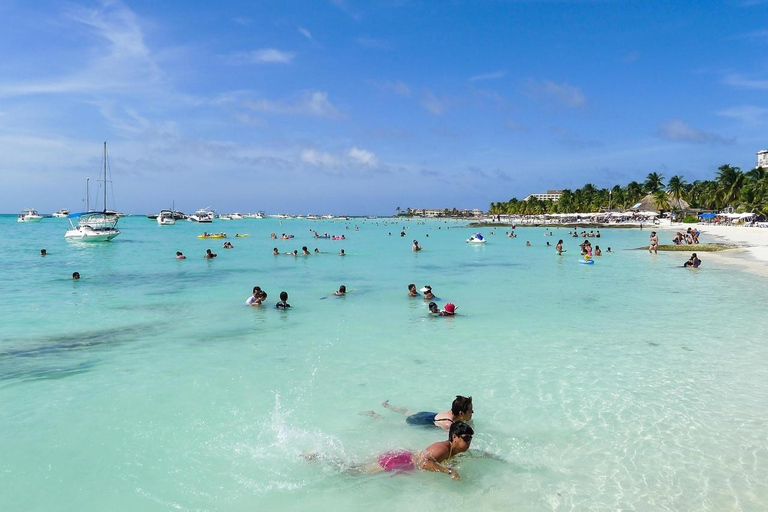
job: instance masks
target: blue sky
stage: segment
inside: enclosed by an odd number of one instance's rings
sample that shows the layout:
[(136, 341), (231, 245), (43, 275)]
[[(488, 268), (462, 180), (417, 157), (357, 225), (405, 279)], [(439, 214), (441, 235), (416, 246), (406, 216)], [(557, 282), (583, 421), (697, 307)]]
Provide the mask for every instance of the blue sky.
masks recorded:
[(96, 181), (103, 141), (108, 141), (116, 207), (122, 211), (146, 214), (174, 204), (185, 212), (210, 205), (220, 211), (256, 211), (300, 213), (392, 214), (396, 207), (488, 208), (490, 203), (556, 188), (576, 188), (590, 182), (602, 188), (644, 179), (648, 173), (681, 174), (689, 181), (712, 178), (717, 167), (726, 163), (748, 170), (755, 166), (755, 153), (768, 145), (768, 0), (673, 2), (651, 1), (379, 0), (121, 1), (81, 2), (0, 0), (0, 211), (81, 209), (86, 178)]

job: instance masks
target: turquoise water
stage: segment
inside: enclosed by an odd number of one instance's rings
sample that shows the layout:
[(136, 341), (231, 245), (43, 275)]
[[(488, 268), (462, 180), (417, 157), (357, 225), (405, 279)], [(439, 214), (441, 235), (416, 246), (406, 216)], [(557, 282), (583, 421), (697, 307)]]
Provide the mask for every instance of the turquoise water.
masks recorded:
[[(81, 245), (63, 240), (67, 219), (44, 219), (40, 224), (16, 224), (15, 217), (0, 217), (0, 245), (5, 256), (0, 298), (0, 510), (265, 510), (433, 510), (460, 507), (482, 510), (763, 510), (768, 500), (768, 360), (765, 280), (706, 260), (698, 271), (678, 268), (689, 254), (650, 254), (632, 249), (647, 244), (648, 230), (605, 229), (596, 244), (614, 249), (591, 266), (577, 264), (579, 243), (562, 228), (547, 238), (541, 228), (518, 228), (518, 239), (506, 238), (502, 227), (481, 247), (463, 242), (473, 231), (455, 223), (352, 219), (345, 222), (263, 219), (161, 227), (141, 217), (120, 220), (121, 236), (110, 243)], [(459, 483), (439, 474), (349, 476), (343, 468), (394, 448), (421, 449), (445, 436), (441, 431), (409, 427), (379, 404), (384, 400), (417, 410), (445, 410), (457, 393), (474, 396), (476, 437), (471, 447), (503, 458), (458, 457)], [(439, 298), (459, 305), (456, 318), (429, 318), (423, 300), (407, 298), (406, 284), (431, 285)], [(270, 306), (285, 289), (293, 306), (289, 312), (243, 306), (254, 284), (266, 289)], [(287, 252), (305, 245), (324, 253), (305, 257), (271, 256), (273, 246)], [(222, 250), (223, 240), (197, 240), (201, 231), (227, 231), (235, 249)], [(309, 229), (348, 236), (345, 241), (313, 240)], [(551, 247), (562, 237), (569, 252), (558, 258)], [(270, 232), (295, 234), (293, 241), (270, 240)], [(351, 292), (344, 298), (328, 297), (342, 283)], [(373, 409), (386, 419), (378, 421), (358, 413)], [(201, 258), (207, 247), (220, 255), (214, 261)], [(413, 238), (426, 248), (420, 254), (410, 251)], [(301, 454), (320, 453), (320, 461), (309, 463)], [(189, 256), (184, 262), (174, 259), (176, 249)]]

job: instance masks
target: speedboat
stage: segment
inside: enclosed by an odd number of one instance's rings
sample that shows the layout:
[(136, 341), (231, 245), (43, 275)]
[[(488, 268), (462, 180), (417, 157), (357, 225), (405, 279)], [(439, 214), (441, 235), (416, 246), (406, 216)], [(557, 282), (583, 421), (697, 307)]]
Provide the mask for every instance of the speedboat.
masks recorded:
[(474, 244), (482, 243), (486, 243), (486, 240), (481, 233), (477, 233), (468, 239), (467, 238), (467, 243), (476, 243)]
[(17, 219), (17, 222), (38, 222), (42, 220), (43, 216), (38, 213), (35, 209), (24, 209)]
[(176, 222), (173, 211), (169, 210), (162, 210), (157, 217), (157, 221), (158, 225), (174, 225)]
[(208, 208), (198, 210), (193, 214), (188, 217), (188, 220), (201, 223), (212, 223), (213, 221), (214, 213)]
[(229, 215), (231, 221), (232, 220), (240, 220), (244, 219), (244, 216), (241, 214), (237, 212), (236, 212)]
[(52, 216), (54, 217), (61, 218), (67, 218), (70, 212), (69, 209), (60, 209), (53, 213)]
[[(65, 232), (65, 239), (87, 242), (98, 242), (109, 241), (118, 236), (121, 232), (116, 228), (119, 217), (106, 212), (83, 212), (70, 215), (69, 218), (71, 228)], [(77, 225), (73, 221), (73, 219), (78, 219)]]

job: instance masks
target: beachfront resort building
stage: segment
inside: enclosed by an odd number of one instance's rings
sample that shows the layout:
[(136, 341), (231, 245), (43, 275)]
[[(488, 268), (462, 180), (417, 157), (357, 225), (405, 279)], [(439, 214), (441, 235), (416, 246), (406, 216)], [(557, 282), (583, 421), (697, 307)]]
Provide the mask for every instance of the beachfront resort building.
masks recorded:
[(557, 202), (560, 198), (562, 194), (562, 190), (547, 190), (547, 193), (535, 193), (531, 194), (523, 200), (528, 201), (532, 198), (535, 198), (542, 201), (550, 201)]
[(768, 169), (768, 150), (762, 150), (757, 152), (757, 163), (756, 167), (761, 167), (764, 169)]
[(419, 209), (407, 208), (406, 215), (425, 217), (480, 217), (485, 213), (479, 209), (455, 209), (457, 208), (449, 209)]

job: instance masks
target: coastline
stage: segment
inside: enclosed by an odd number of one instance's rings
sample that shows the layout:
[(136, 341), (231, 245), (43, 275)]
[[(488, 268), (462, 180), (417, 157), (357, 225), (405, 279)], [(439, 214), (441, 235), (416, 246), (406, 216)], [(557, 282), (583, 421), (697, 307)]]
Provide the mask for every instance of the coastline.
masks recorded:
[[(697, 227), (700, 231), (704, 242), (720, 242), (738, 246), (737, 248), (719, 252), (706, 252), (706, 259), (722, 264), (737, 266), (747, 271), (768, 278), (768, 229), (756, 227), (736, 226), (723, 226), (704, 224), (688, 224), (676, 223), (667, 228), (662, 229), (674, 231), (684, 231), (689, 227)], [(691, 252), (695, 252), (695, 246), (690, 246)]]

